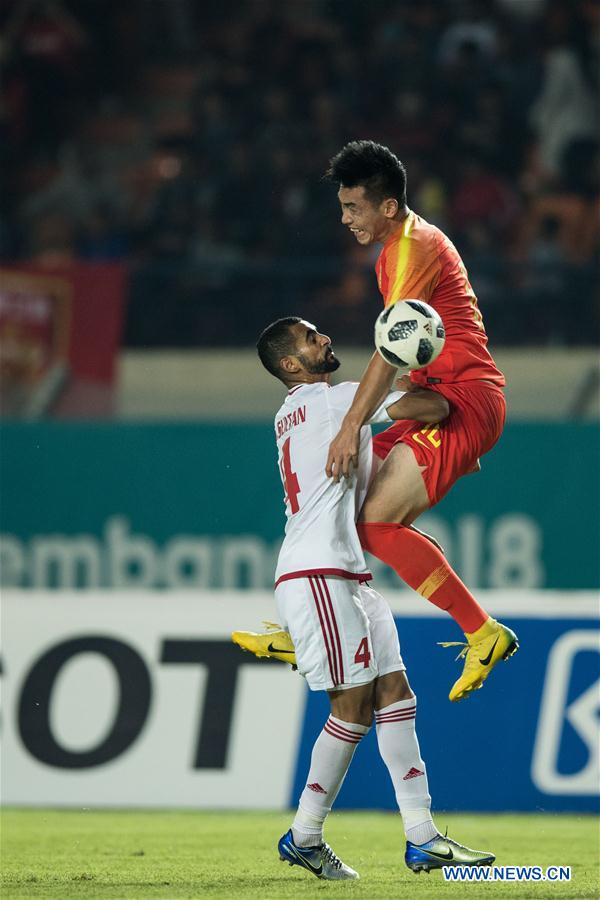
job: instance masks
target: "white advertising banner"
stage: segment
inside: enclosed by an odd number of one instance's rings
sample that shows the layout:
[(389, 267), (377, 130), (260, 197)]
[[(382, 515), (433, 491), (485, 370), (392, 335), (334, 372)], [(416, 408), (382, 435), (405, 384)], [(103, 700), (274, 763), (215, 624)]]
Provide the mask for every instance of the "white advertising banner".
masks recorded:
[(284, 808), (288, 803), (305, 703), (305, 683), (282, 663), (255, 660), (230, 642), (231, 628), (256, 629), (262, 619), (273, 616), (272, 595), (113, 592), (68, 594), (6, 591), (2, 599), (2, 746), (1, 791), (4, 804)]
[[(232, 629), (258, 630), (262, 620), (276, 617), (272, 592), (44, 591), (8, 590), (2, 594), (1, 709), (1, 797), (3, 804), (34, 805), (285, 809), (295, 802), (303, 786), (313, 741), (323, 724), (324, 704), (287, 665), (245, 654), (229, 640)], [(464, 752), (464, 733), (474, 727), (487, 734), (503, 710), (510, 708), (513, 726), (498, 746), (489, 746), (467, 784), (437, 777), (436, 803), (447, 809), (531, 809), (539, 807), (588, 811), (592, 806), (598, 778), (598, 669), (600, 638), (596, 623), (598, 607), (595, 593), (487, 591), (478, 595), (487, 609), (515, 627), (523, 646), (515, 658), (485, 685), (487, 703), (449, 704), (446, 692), (455, 675), (452, 661), (435, 644), (460, 635), (447, 615), (409, 592), (385, 594), (397, 618), (403, 650), (422, 711), (419, 730), (433, 777), (445, 770), (450, 744), (456, 757)], [(337, 806), (386, 808), (393, 803), (388, 777), (378, 761), (375, 740), (365, 741)], [(509, 768), (513, 793), (508, 797), (505, 779), (497, 778), (483, 796), (477, 786), (488, 771), (504, 772)]]

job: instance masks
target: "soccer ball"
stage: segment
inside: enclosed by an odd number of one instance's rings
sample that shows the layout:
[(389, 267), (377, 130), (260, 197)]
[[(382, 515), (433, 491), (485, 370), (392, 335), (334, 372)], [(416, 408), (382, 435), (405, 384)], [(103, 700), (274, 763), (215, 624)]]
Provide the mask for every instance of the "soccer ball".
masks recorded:
[(431, 306), (420, 300), (409, 299), (397, 302), (385, 309), (378, 317), (375, 324), (375, 347), (386, 362), (406, 372), (423, 368), (435, 361), (443, 349), (445, 341), (445, 331), (443, 323), (439, 315)]

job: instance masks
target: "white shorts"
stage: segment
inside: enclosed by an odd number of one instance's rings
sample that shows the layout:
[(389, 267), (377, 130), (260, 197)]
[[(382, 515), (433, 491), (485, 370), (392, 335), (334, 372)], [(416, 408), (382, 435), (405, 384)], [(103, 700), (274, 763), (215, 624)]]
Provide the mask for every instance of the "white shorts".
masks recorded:
[(280, 622), (289, 631), (295, 646), (298, 670), (306, 679), (311, 690), (339, 690), (369, 683), (376, 678), (392, 672), (406, 670), (401, 657), (397, 631), (390, 608), (381, 595), (370, 587), (352, 580), (332, 576), (315, 575), (282, 581), (274, 591)]

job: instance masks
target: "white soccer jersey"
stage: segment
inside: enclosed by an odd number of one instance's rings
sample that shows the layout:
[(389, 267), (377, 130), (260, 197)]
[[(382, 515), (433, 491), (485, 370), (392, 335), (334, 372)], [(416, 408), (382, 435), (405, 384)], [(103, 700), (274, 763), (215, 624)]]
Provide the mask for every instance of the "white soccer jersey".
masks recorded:
[(290, 391), (275, 418), (275, 428), (280, 472), (284, 488), (287, 520), (284, 541), (280, 551), (276, 571), (276, 583), (289, 579), (315, 574), (336, 575), (363, 581), (370, 578), (356, 529), (356, 518), (366, 497), (372, 469), (371, 423), (391, 422), (385, 410), (402, 396), (402, 392), (392, 392), (360, 432), (359, 466), (350, 479), (343, 478), (337, 483), (326, 475), (325, 469), (329, 445), (337, 433), (358, 389), (358, 383), (345, 382), (332, 387), (323, 382), (296, 386)]

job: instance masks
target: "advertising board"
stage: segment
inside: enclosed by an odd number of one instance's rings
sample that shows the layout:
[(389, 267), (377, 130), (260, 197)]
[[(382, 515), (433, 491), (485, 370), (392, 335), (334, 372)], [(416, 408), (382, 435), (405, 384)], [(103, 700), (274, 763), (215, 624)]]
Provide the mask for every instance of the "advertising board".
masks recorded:
[[(228, 638), (232, 628), (256, 628), (261, 619), (274, 617), (271, 592), (69, 592), (6, 591), (3, 596), (2, 673), (2, 799), (5, 804), (72, 806), (140, 806), (214, 808), (285, 808), (295, 803), (305, 781), (312, 745), (327, 715), (327, 697), (307, 691), (303, 679), (288, 666), (242, 653)], [(435, 642), (460, 638), (453, 621), (419, 598), (403, 593), (387, 595), (394, 610), (409, 678), (418, 699), (417, 729), (436, 810), (595, 810), (598, 801), (600, 744), (598, 725), (600, 640), (594, 595), (587, 593), (528, 592), (518, 599), (506, 592), (483, 592), (482, 601), (516, 629), (522, 649), (506, 664), (502, 663), (478, 693), (460, 704), (450, 704), (446, 695), (459, 670), (451, 651), (437, 647)], [(337, 803), (338, 808), (395, 808), (389, 777), (379, 759), (373, 729), (358, 751)]]
[[(270, 589), (285, 520), (271, 424), (210, 425), (205, 423), (120, 425), (81, 423), (6, 424), (3, 428), (0, 476), (3, 488), (0, 546), (2, 578), (4, 586), (61, 589), (79, 588)], [(437, 535), (448, 557), (471, 589), (590, 589), (600, 587), (600, 567), (593, 536), (599, 534), (599, 432), (595, 425), (509, 425), (498, 446), (482, 460), (482, 472), (463, 478), (434, 510), (419, 519), (419, 525)], [(393, 572), (373, 559), (368, 562), (381, 587), (397, 589), (402, 585)]]

